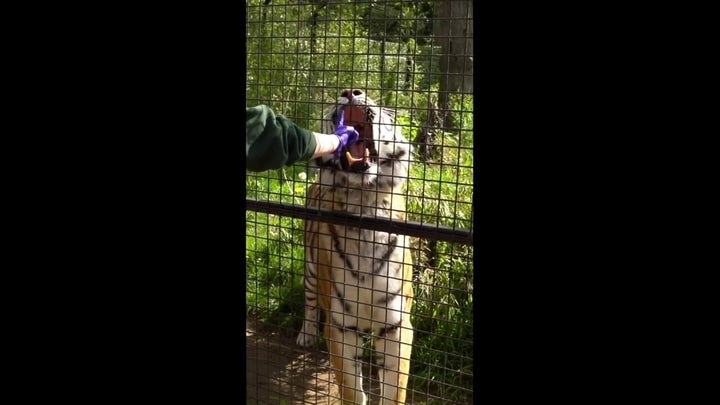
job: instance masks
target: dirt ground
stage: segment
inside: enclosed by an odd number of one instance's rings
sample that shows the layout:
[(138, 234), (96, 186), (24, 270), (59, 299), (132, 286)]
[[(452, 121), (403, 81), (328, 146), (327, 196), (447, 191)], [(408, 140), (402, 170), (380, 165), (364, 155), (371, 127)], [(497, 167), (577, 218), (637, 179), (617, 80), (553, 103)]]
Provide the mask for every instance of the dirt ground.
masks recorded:
[[(334, 381), (327, 353), (316, 348), (301, 348), (295, 344), (296, 331), (283, 328), (264, 325), (260, 327), (252, 321), (247, 321), (246, 328), (247, 404), (289, 405), (302, 404), (339, 404), (337, 386)], [(374, 377), (370, 379), (364, 378), (364, 391), (368, 393), (370, 405), (379, 403), (379, 387), (376, 380), (378, 374), (366, 364), (363, 368), (363, 375)], [(438, 401), (429, 401), (425, 398), (420, 398), (417, 393), (408, 393), (409, 398), (406, 404), (429, 404)]]
[(328, 357), (313, 348), (305, 349), (295, 345), (295, 332), (282, 328), (274, 328), (264, 325), (261, 330), (252, 321), (248, 321), (246, 329), (247, 404), (336, 404), (332, 397), (337, 396), (337, 389), (333, 382)]

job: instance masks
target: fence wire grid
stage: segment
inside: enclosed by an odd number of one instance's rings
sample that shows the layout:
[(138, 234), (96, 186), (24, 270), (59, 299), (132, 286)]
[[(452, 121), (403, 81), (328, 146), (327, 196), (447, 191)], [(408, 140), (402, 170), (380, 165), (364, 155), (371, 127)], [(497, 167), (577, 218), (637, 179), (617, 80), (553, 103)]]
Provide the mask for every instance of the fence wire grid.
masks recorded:
[[(333, 321), (320, 317), (320, 338), (308, 348), (295, 343), (305, 316), (303, 276), (306, 262), (304, 221), (315, 221), (406, 236), (412, 259), (413, 304), (410, 316), (414, 333), (406, 393), (406, 404), (473, 403), (473, 53), (473, 14), (471, 1), (380, 1), (326, 0), (304, 1), (247, 0), (246, 5), (246, 106), (266, 105), (305, 128), (322, 133), (323, 112), (347, 89), (359, 89), (380, 106), (393, 112), (394, 123), (412, 146), (407, 177), (400, 196), (405, 202), (404, 219), (362, 218), (346, 213), (306, 208), (308, 190), (318, 179), (318, 172), (308, 161), (260, 173), (246, 172), (247, 207), (246, 218), (246, 358), (247, 404), (339, 404), (341, 395), (326, 342), (330, 337), (322, 335), (324, 324)], [(378, 355), (373, 345), (380, 337), (362, 333), (358, 356), (363, 375), (362, 386), (370, 404), (382, 403)]]

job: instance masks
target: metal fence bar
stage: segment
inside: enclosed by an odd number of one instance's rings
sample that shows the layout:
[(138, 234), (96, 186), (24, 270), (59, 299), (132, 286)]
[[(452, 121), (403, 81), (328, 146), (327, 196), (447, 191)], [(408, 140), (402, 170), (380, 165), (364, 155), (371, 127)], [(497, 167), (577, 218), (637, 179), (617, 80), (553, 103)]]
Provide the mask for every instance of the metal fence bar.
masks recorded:
[(318, 221), (342, 225), (354, 226), (360, 228), (393, 233), (441, 241), (453, 242), (470, 245), (474, 245), (474, 234), (470, 231), (455, 229), (440, 225), (429, 225), (411, 221), (392, 221), (387, 218), (361, 217), (339, 212), (325, 210), (311, 209), (298, 205), (294, 205), (270, 201), (262, 201), (251, 199), (246, 199), (247, 209), (253, 211)]

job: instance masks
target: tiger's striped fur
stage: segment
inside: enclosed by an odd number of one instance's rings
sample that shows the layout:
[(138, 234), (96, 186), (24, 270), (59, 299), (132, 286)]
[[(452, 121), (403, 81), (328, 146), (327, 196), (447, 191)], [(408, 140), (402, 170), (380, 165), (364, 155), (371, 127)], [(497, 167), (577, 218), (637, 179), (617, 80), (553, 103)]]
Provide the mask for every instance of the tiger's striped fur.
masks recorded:
[[(401, 404), (405, 402), (413, 335), (410, 314), (412, 303), (412, 260), (407, 236), (315, 221), (305, 221), (306, 265), (304, 283), (306, 290), (305, 321), (296, 343), (306, 346), (313, 344), (317, 333), (318, 305), (325, 313), (324, 333), (343, 403), (366, 404), (367, 396), (362, 389), (361, 363), (363, 335), (372, 335), (381, 385), (381, 404)], [(362, 108), (366, 123), (346, 122), (360, 131), (362, 144), (370, 150), (370, 161), (359, 170), (326, 155), (315, 162), (320, 168), (319, 181), (309, 188), (306, 204), (310, 207), (372, 217), (385, 217), (401, 221), (405, 219), (405, 197), (400, 193), (409, 169), (410, 146), (388, 112), (379, 107), (360, 90), (346, 90), (334, 106), (326, 111), (323, 133), (332, 133), (337, 122), (338, 108)]]

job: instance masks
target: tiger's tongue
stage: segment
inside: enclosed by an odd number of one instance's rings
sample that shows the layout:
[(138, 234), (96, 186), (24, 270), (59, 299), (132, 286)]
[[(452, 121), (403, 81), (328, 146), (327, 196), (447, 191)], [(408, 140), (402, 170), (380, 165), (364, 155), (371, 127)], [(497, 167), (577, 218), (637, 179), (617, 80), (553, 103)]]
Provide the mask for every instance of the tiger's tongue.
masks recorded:
[(363, 141), (359, 141), (354, 144), (348, 147), (347, 149), (353, 157), (354, 158), (362, 158), (364, 154), (364, 143)]
[(344, 118), (344, 125), (353, 126), (359, 134), (359, 138), (357, 142), (346, 149), (353, 158), (364, 158), (365, 149), (372, 143), (373, 135), (371, 126), (365, 123), (366, 118), (364, 109), (357, 106), (346, 106), (343, 108)]

